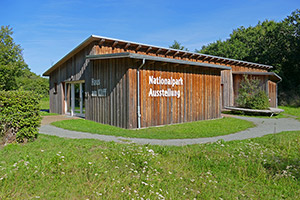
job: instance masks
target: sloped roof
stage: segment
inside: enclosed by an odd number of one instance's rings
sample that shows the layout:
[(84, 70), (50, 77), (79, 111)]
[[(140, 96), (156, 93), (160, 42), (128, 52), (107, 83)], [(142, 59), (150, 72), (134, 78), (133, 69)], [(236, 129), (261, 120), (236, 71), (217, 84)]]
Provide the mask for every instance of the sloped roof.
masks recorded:
[(165, 62), (178, 64), (189, 65), (205, 67), (210, 68), (215, 68), (223, 70), (227, 70), (231, 69), (230, 67), (219, 65), (207, 63), (198, 62), (194, 62), (185, 60), (181, 60), (177, 59), (169, 58), (154, 56), (145, 55), (141, 54), (126, 52), (122, 52), (124, 53), (103, 54), (97, 55), (91, 55), (87, 56), (87, 59), (93, 60), (104, 59), (123, 58), (143, 59), (152, 61)]
[(52, 71), (53, 71), (77, 53), (83, 49), (88, 45), (93, 42), (97, 41), (101, 44), (105, 42), (110, 42), (113, 48), (116, 45), (124, 45), (125, 49), (129, 47), (134, 47), (138, 50), (139, 49), (145, 49), (146, 52), (153, 52), (159, 54), (175, 56), (184, 58), (195, 59), (202, 61), (217, 62), (217, 63), (234, 65), (238, 65), (257, 68), (268, 69), (273, 68), (272, 66), (255, 63), (243, 61), (227, 58), (209, 55), (191, 52), (186, 51), (182, 50), (168, 48), (139, 43), (128, 41), (111, 38), (96, 35), (92, 35), (89, 37), (71, 51), (55, 64), (50, 68), (42, 75), (49, 76)]
[(279, 82), (283, 80), (282, 79), (280, 76), (273, 72), (232, 72), (232, 74), (243, 75), (247, 75), (262, 76), (268, 76), (269, 78), (269, 80), (271, 80), (275, 82)]

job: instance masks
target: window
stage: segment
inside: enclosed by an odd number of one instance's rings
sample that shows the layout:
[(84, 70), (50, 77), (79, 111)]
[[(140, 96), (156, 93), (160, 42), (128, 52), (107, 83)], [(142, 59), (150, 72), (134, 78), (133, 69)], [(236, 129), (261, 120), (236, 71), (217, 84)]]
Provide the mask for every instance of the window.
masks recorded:
[(54, 83), (54, 94), (57, 94), (57, 83)]

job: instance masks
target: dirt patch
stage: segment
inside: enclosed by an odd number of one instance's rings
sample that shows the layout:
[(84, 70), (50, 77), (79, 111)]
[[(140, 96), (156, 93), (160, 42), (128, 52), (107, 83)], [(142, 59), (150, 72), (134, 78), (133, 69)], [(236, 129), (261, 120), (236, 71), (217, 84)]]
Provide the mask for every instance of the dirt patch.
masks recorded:
[(65, 120), (74, 119), (81, 119), (78, 117), (74, 117), (73, 115), (73, 117), (65, 115), (53, 115), (51, 116), (43, 116), (41, 123), (41, 125), (45, 125), (50, 124), (53, 122)]

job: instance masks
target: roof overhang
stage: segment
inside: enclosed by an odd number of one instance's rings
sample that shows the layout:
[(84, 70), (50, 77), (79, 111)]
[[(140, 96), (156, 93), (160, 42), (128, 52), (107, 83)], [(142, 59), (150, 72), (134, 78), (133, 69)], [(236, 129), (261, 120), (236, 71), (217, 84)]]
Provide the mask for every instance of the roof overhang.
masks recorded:
[(229, 70), (232, 68), (230, 67), (207, 63), (195, 62), (184, 60), (174, 59), (162, 57), (152, 56), (140, 54), (125, 52), (124, 53), (105, 54), (95, 55), (91, 55), (85, 57), (90, 60), (110, 59), (123, 58), (142, 59), (140, 60), (145, 59), (145, 61), (151, 61), (164, 62), (178, 64), (187, 65), (198, 66), (202, 67), (213, 68), (223, 70)]
[(160, 54), (185, 58), (214, 62), (217, 62), (223, 64), (238, 65), (257, 68), (264, 69), (269, 69), (273, 68), (272, 66), (255, 63), (243, 61), (227, 58), (209, 55), (192, 52), (185, 51), (181, 50), (162, 47), (145, 44), (122, 40), (107, 37), (92, 35), (89, 37), (71, 51), (61, 59), (43, 74), (43, 76), (49, 76), (51, 72), (52, 72), (69, 59), (77, 53), (93, 42), (97, 42), (100, 45), (108, 41), (111, 45), (113, 47), (117, 45), (121, 45), (125, 50), (131, 47), (135, 48), (136, 51), (142, 49), (147, 53), (150, 52), (157, 54)]
[(268, 76), (270, 80), (275, 82), (279, 82), (283, 79), (280, 76), (273, 72), (241, 72), (235, 71), (237, 72), (232, 72), (233, 75), (247, 75), (262, 76)]

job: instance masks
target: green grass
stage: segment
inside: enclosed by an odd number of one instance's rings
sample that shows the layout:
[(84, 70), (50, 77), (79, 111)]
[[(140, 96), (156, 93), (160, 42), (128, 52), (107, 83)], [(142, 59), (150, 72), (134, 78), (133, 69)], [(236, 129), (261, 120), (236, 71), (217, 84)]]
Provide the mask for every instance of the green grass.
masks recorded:
[(43, 110), (49, 110), (49, 105), (50, 107), (49, 102), (49, 97), (44, 97), (46, 98), (42, 98), (40, 101), (40, 109)]
[(0, 150), (0, 199), (139, 199), (195, 199), (300, 199), (300, 131), (297, 132), (289, 132), (241, 141), (224, 142), (220, 141), (211, 144), (195, 145), (180, 147), (145, 146), (111, 143), (94, 140), (74, 140), (42, 135), (34, 142), (25, 145), (11, 144)]
[(284, 113), (283, 114), (291, 115), (297, 117), (298, 120), (300, 120), (300, 107), (284, 106), (279, 106), (279, 108), (284, 109)]
[(190, 138), (211, 137), (215, 136), (224, 135), (237, 132), (254, 126), (252, 122), (247, 121), (233, 118), (224, 118), (220, 119), (204, 121), (200, 121), (180, 124), (161, 126), (162, 127), (152, 127), (143, 129), (135, 130), (129, 130), (107, 125), (102, 124), (87, 120), (79, 119), (74, 119), (70, 120), (58, 121), (51, 124), (53, 125), (62, 128), (70, 130), (93, 133), (95, 134), (110, 135), (128, 137), (142, 138), (161, 139), (167, 139)]
[(49, 97), (44, 97), (46, 98), (41, 99), (40, 103), (40, 107), (41, 111), (40, 112), (41, 116), (46, 116), (59, 115), (55, 113), (50, 113), (47, 111), (45, 110), (49, 110)]
[(59, 115), (56, 113), (51, 113), (44, 111), (40, 111), (41, 116), (46, 116)]

